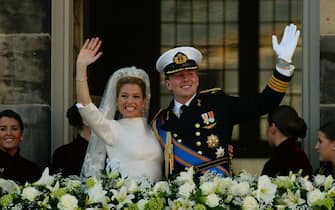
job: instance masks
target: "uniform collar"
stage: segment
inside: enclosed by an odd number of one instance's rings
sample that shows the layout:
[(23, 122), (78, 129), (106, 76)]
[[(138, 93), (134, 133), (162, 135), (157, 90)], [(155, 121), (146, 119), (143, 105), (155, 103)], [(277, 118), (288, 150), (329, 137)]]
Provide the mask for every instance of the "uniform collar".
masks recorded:
[(197, 94), (194, 94), (186, 103), (182, 104), (178, 102), (174, 99), (174, 108), (178, 108), (179, 111), (179, 108), (183, 105), (189, 106), (191, 102)]
[(180, 111), (181, 106), (184, 105), (189, 106), (191, 102), (194, 98), (196, 95), (195, 93), (185, 104), (182, 104), (178, 102), (174, 99), (174, 104), (172, 108), (172, 110), (178, 117), (178, 114)]

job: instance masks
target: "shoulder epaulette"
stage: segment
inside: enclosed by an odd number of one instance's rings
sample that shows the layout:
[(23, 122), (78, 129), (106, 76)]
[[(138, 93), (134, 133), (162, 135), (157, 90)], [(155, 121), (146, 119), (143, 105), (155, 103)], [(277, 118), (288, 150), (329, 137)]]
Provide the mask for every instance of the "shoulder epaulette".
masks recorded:
[(211, 88), (213, 89), (208, 89), (200, 91), (200, 94), (210, 93), (213, 94), (217, 92), (222, 91), (222, 89), (220, 88)]

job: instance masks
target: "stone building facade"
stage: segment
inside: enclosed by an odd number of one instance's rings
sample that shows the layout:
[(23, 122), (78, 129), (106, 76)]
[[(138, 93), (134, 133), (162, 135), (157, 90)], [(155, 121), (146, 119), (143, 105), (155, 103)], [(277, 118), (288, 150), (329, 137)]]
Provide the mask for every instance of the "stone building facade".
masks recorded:
[(0, 19), (0, 103), (0, 110), (7, 109), (12, 109), (18, 112), (22, 116), (25, 126), (24, 139), (20, 146), (20, 150), (23, 155), (37, 162), (42, 166), (48, 165), (51, 150), (50, 146), (51, 140), (51, 114), (51, 105), (50, 96), (51, 84), (50, 79), (51, 65), (50, 61), (51, 47), (51, 36), (50, 32), (51, 22), (51, 14), (50, 1), (38, 0), (29, 0), (25, 1), (13, 0), (0, 0)]

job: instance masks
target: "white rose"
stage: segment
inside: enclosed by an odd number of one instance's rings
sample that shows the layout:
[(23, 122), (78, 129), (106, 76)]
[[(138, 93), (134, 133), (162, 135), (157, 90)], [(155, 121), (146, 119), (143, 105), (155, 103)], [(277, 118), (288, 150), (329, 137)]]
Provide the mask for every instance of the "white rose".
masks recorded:
[(215, 189), (215, 193), (219, 194), (223, 194), (226, 193), (232, 184), (232, 180), (229, 176), (229, 178), (225, 178), (218, 176), (213, 179), (214, 186), (216, 186)]
[(29, 200), (30, 201), (34, 201), (36, 197), (40, 195), (42, 193), (33, 187), (27, 187), (23, 189), (22, 193), (22, 197)]
[(249, 191), (249, 184), (246, 182), (242, 182), (237, 184), (236, 184), (232, 186), (231, 190), (233, 195), (238, 195), (242, 196), (247, 194)]
[(195, 188), (195, 184), (193, 183), (186, 183), (184, 184), (179, 187), (179, 191), (178, 194), (183, 197), (188, 198), (192, 192)]
[(257, 210), (258, 208), (258, 204), (255, 198), (251, 196), (247, 196), (243, 201), (243, 206), (241, 207), (245, 210)]
[(251, 174), (244, 170), (242, 170), (242, 171), (239, 175), (241, 181), (247, 182), (250, 183), (254, 181), (255, 177), (251, 175)]
[(206, 203), (209, 207), (213, 208), (219, 205), (220, 197), (219, 199), (218, 195), (214, 194), (211, 194), (207, 196), (206, 199)]
[(205, 182), (201, 184), (200, 187), (201, 190), (203, 195), (208, 195), (214, 193), (215, 193), (216, 186), (215, 186), (213, 182)]
[(153, 190), (155, 193), (156, 195), (159, 192), (161, 192), (169, 194), (171, 193), (169, 185), (169, 183), (165, 181), (160, 181), (156, 183), (153, 189)]
[(73, 210), (77, 209), (78, 205), (78, 201), (75, 196), (68, 194), (66, 194), (62, 196), (58, 204), (57, 205), (58, 208), (62, 210)]
[(307, 200), (309, 205), (313, 205), (316, 202), (323, 199), (324, 198), (324, 194), (318, 189), (316, 189), (312, 191), (307, 193)]
[(127, 184), (128, 192), (130, 193), (134, 193), (138, 191), (139, 189), (137, 182), (133, 179), (129, 179), (131, 180), (128, 180)]
[(70, 190), (77, 189), (81, 187), (81, 183), (80, 180), (70, 179), (71, 178), (66, 178), (65, 180), (65, 184), (66, 188)]
[(319, 174), (314, 177), (314, 182), (315, 186), (319, 186), (317, 187), (323, 186), (326, 179), (327, 178), (323, 175), (319, 175)]
[(233, 184), (234, 182), (231, 177), (226, 177), (226, 178), (219, 180), (214, 179), (214, 181), (215, 185), (219, 184), (220, 187), (225, 191), (229, 190)]
[(194, 172), (193, 168), (189, 168), (186, 172), (184, 171), (180, 172), (179, 176), (175, 179), (180, 183), (192, 182), (193, 184), (193, 178)]

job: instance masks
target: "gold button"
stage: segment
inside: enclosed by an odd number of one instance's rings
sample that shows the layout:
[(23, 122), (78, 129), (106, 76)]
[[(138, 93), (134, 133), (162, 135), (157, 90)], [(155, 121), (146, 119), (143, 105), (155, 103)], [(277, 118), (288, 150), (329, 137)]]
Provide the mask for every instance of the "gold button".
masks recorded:
[(199, 141), (197, 141), (196, 144), (196, 146), (201, 146), (202, 143)]
[(173, 135), (174, 138), (178, 137), (178, 135), (179, 134), (175, 133)]
[(201, 134), (198, 130), (196, 133), (195, 131), (195, 136), (200, 136)]
[(178, 139), (177, 141), (178, 143), (182, 143), (182, 139)]
[(200, 124), (198, 123), (196, 123), (195, 126), (195, 128), (200, 128)]

